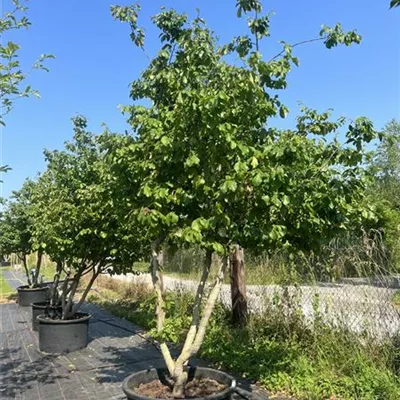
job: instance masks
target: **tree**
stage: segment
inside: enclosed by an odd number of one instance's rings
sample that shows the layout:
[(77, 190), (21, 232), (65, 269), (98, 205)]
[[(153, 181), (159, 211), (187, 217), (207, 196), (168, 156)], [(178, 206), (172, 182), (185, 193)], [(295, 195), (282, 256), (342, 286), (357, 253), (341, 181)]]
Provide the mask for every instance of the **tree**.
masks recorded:
[(373, 179), (367, 190), (368, 197), (368, 201), (375, 206), (378, 219), (369, 227), (383, 232), (384, 240), (390, 255), (389, 259), (397, 264), (400, 257), (400, 243), (399, 239), (400, 229), (400, 123), (393, 118), (383, 129), (383, 139), (377, 148), (369, 164)]
[[(5, 125), (4, 120), (4, 116), (12, 110), (15, 100), (19, 98), (35, 96), (40, 97), (39, 92), (29, 85), (23, 86), (29, 74), (21, 70), (20, 64), (18, 59), (20, 47), (17, 43), (10, 41), (6, 42), (2, 40), (0, 44), (0, 100), (1, 104), (0, 121), (0, 125)], [(12, 0), (12, 9), (2, 14), (0, 18), (0, 35), (3, 39), (6, 33), (19, 29), (28, 28), (31, 24), (28, 18), (20, 15), (25, 13), (28, 9), (26, 5), (27, 1), (22, 0)], [(54, 56), (48, 54), (44, 54), (33, 64), (32, 69), (39, 69), (49, 71), (45, 64), (45, 59), (54, 58)], [(0, 166), (0, 173), (8, 170), (7, 166)]]
[[(64, 275), (65, 279), (60, 289), (60, 297), (62, 308), (62, 315), (56, 317), (69, 320), (77, 313), (97, 277), (108, 270), (112, 263), (115, 268), (126, 262), (132, 266), (135, 247), (124, 246), (123, 240), (125, 236), (118, 226), (113, 214), (112, 200), (107, 193), (107, 187), (104, 182), (106, 176), (101, 153), (95, 136), (86, 130), (87, 122), (85, 118), (78, 116), (73, 119), (74, 129), (74, 140), (65, 144), (66, 149), (62, 151), (46, 151), (47, 169), (38, 180), (38, 189), (34, 194), (35, 206), (32, 212), (34, 223), (33, 241), (37, 246), (41, 246), (57, 265), (55, 280), (55, 289), (59, 284), (60, 276)], [(76, 304), (72, 304), (79, 284), (84, 276), (91, 277), (84, 285), (83, 292)], [(123, 250), (127, 256), (121, 257)]]
[[(363, 143), (376, 138), (371, 123), (364, 117), (349, 125), (346, 146), (335, 141), (327, 143), (325, 137), (343, 126), (345, 119), (330, 122), (328, 113), (319, 114), (314, 110), (305, 109), (294, 131), (281, 132), (268, 127), (268, 120), (275, 115), (285, 116), (288, 111), (272, 91), (285, 88), (287, 74), (298, 61), (292, 54), (292, 46), (285, 44), (282, 53), (265, 62), (259, 52), (259, 40), (268, 35), (269, 17), (261, 15), (261, 3), (257, 1), (238, 1), (238, 15), (254, 10), (257, 16), (248, 23), (254, 38), (241, 36), (224, 46), (218, 46), (216, 38), (199, 16), (189, 23), (188, 16), (166, 9), (151, 19), (160, 31), (161, 49), (140, 77), (131, 84), (131, 98), (139, 103), (123, 108), (136, 135), (110, 138), (104, 142), (111, 170), (115, 176), (113, 196), (114, 205), (123, 217), (123, 223), (141, 228), (143, 239), (151, 244), (151, 272), (157, 300), (157, 329), (161, 350), (174, 384), (174, 397), (182, 397), (187, 377), (184, 367), (200, 348), (229, 263), (229, 255), (235, 245), (251, 249), (292, 248), (296, 247), (313, 248), (319, 245), (321, 239), (342, 230), (360, 217), (361, 209), (357, 203), (362, 180)], [(177, 246), (197, 245), (205, 251), (205, 261), (193, 308), (192, 322), (180, 355), (174, 360), (168, 350), (160, 261), (160, 253), (165, 243)], [(130, 23), (132, 41), (140, 47), (144, 46), (144, 33), (137, 23), (139, 6), (111, 8), (112, 14), (116, 19)], [(342, 44), (358, 43), (361, 37), (354, 32), (345, 33), (339, 24), (333, 28), (323, 27), (319, 39), (329, 48)], [(213, 253), (221, 257), (217, 277), (206, 297), (205, 291)], [(245, 66), (232, 65), (225, 56), (237, 53)], [(309, 138), (309, 134), (320, 135), (322, 139)]]
[(390, 202), (394, 207), (400, 211), (400, 200), (399, 196), (400, 190), (400, 122), (393, 119), (383, 129), (384, 135), (382, 140), (375, 153), (371, 163), (372, 173), (375, 175), (376, 183), (379, 187), (380, 195)]
[[(41, 248), (37, 248), (33, 245), (32, 241), (33, 221), (30, 213), (33, 206), (32, 199), (32, 194), (35, 188), (35, 182), (27, 180), (19, 191), (13, 192), (11, 199), (6, 205), (6, 209), (1, 213), (0, 220), (0, 254), (5, 255), (17, 254), (24, 267), (29, 287), (35, 287), (39, 284), (40, 270), (43, 252)], [(27, 256), (35, 251), (39, 252), (38, 253), (36, 268), (30, 272), (27, 263)]]

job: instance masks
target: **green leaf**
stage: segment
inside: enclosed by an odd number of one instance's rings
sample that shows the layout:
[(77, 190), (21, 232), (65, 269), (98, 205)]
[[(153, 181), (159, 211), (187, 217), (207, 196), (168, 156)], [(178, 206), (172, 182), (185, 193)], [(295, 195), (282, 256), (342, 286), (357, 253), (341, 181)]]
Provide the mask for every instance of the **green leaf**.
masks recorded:
[(237, 184), (236, 182), (232, 180), (229, 180), (225, 182), (226, 187), (228, 191), (235, 192), (237, 188)]
[(257, 187), (258, 186), (262, 183), (262, 178), (260, 173), (258, 173), (252, 178), (251, 182), (253, 185)]
[(185, 163), (186, 166), (190, 167), (196, 165), (198, 165), (200, 162), (200, 160), (196, 154), (192, 153), (187, 159)]
[(257, 158), (253, 156), (251, 160), (251, 165), (253, 168), (253, 169), (257, 167), (259, 163), (258, 162)]
[(214, 250), (217, 254), (222, 255), (224, 254), (225, 250), (222, 244), (215, 242), (212, 245), (212, 246)]
[(179, 221), (179, 217), (173, 212), (169, 212), (166, 216), (166, 224), (170, 226), (175, 224)]
[(286, 195), (285, 194), (282, 198), (282, 203), (286, 206), (288, 206), (290, 204), (290, 200), (288, 196)]
[(150, 187), (147, 185), (145, 185), (143, 189), (143, 192), (146, 197), (150, 197), (152, 195), (152, 191)]

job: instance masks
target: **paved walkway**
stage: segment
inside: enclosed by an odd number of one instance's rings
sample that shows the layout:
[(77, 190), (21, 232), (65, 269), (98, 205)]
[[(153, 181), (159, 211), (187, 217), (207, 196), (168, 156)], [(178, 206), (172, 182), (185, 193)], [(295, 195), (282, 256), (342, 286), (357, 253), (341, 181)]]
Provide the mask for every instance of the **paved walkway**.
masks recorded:
[[(14, 399), (41, 400), (88, 400), (125, 399), (122, 389), (122, 382), (125, 377), (136, 371), (154, 367), (164, 367), (164, 362), (157, 347), (145, 338), (143, 331), (138, 327), (90, 304), (86, 304), (81, 310), (93, 314), (89, 326), (89, 344), (85, 349), (61, 356), (45, 355), (38, 350), (38, 333), (31, 330), (31, 307), (23, 308), (14, 303), (0, 305), (0, 400)], [(13, 287), (21, 285), (20, 277), (12, 271), (4, 271)], [(244, 389), (252, 390), (248, 382), (239, 383)], [(193, 365), (205, 365), (201, 360), (194, 360)]]
[(143, 338), (139, 329), (128, 323), (94, 307), (86, 306), (85, 310), (93, 314), (89, 329), (89, 344), (87, 348), (67, 355), (55, 356), (42, 354), (38, 349), (38, 334), (31, 330), (31, 312), (29, 308), (21, 308), (16, 304), (2, 304), (0, 308), (0, 398), (4, 400), (8, 399), (83, 400), (93, 399), (100, 400), (125, 398), (121, 388), (121, 383), (126, 376), (133, 372), (152, 367), (160, 367), (164, 365), (160, 354), (156, 347)]

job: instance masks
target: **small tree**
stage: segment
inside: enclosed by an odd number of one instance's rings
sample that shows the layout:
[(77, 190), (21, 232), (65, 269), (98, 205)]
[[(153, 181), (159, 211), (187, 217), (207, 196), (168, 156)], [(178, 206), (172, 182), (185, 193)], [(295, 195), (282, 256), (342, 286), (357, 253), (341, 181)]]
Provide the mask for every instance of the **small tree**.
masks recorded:
[[(6, 42), (2, 40), (0, 43), (0, 99), (1, 106), (0, 117), (0, 126), (5, 125), (4, 120), (4, 116), (11, 111), (16, 99), (24, 97), (39, 96), (39, 92), (31, 87), (30, 85), (24, 86), (24, 83), (28, 76), (28, 73), (21, 70), (18, 58), (20, 47), (17, 43), (10, 41)], [(3, 12), (0, 18), (0, 37), (4, 38), (4, 36), (14, 30), (25, 28), (27, 29), (31, 24), (29, 20), (26, 16), (19, 16), (27, 11), (26, 1), (14, 0), (10, 2), (11, 10)], [(54, 56), (47, 54), (42, 54), (39, 58), (33, 65), (32, 69), (40, 69), (48, 71), (44, 61), (49, 58), (54, 58)], [(0, 165), (0, 174), (7, 171), (9, 167)], [(4, 3), (1, 7), (5, 7)]]
[[(41, 248), (37, 248), (33, 245), (31, 236), (33, 228), (33, 221), (30, 213), (33, 206), (32, 199), (32, 194), (35, 189), (35, 182), (27, 180), (19, 191), (13, 192), (11, 199), (6, 205), (6, 209), (1, 213), (0, 222), (0, 254), (5, 255), (16, 254), (23, 264), (27, 279), (28, 285), (33, 288), (38, 286), (43, 253)], [(38, 251), (36, 268), (30, 272), (27, 262), (27, 256), (35, 251)]]
[[(17, 98), (34, 96), (39, 97), (39, 92), (35, 90), (29, 85), (23, 86), (28, 74), (20, 69), (20, 64), (18, 60), (18, 54), (20, 47), (16, 42), (8, 41), (0, 44), (0, 64), (1, 68), (0, 81), (0, 94), (1, 104), (0, 125), (4, 125), (3, 116), (12, 110), (14, 102)], [(20, 0), (12, 0), (10, 3), (11, 10), (3, 12), (0, 18), (0, 34), (2, 37), (14, 30), (24, 29), (28, 29), (31, 24), (28, 18), (24, 15), (28, 8), (26, 5), (28, 1)], [(48, 71), (48, 69), (43, 62), (49, 58), (54, 58), (54, 56), (48, 54), (44, 54), (33, 64), (32, 68)]]
[[(349, 127), (348, 142), (350, 146), (342, 149), (337, 142), (326, 145), (321, 141), (307, 139), (308, 133), (326, 135), (340, 127), (343, 122), (328, 122), (328, 115), (309, 110), (300, 118), (296, 132), (279, 132), (267, 126), (268, 119), (276, 115), (286, 116), (287, 108), (269, 91), (286, 88), (286, 76), (292, 65), (299, 62), (292, 54), (292, 47), (285, 44), (283, 52), (269, 61), (263, 61), (258, 49), (259, 41), (268, 34), (269, 18), (260, 16), (261, 2), (238, 1), (238, 14), (254, 10), (257, 16), (248, 22), (255, 40), (247, 36), (236, 38), (226, 46), (218, 47), (215, 38), (200, 17), (189, 23), (187, 17), (172, 10), (163, 11), (152, 19), (161, 32), (162, 47), (140, 78), (132, 83), (131, 96), (133, 100), (149, 100), (149, 106), (135, 105), (123, 108), (137, 137), (115, 137), (107, 142), (108, 159), (115, 177), (114, 203), (125, 223), (142, 227), (144, 239), (151, 243), (151, 274), (157, 299), (157, 329), (162, 353), (174, 384), (173, 395), (182, 398), (187, 377), (184, 367), (200, 349), (212, 311), (216, 303), (228, 263), (228, 256), (234, 243), (250, 249), (289, 246), (313, 229), (312, 245), (324, 235), (344, 228), (352, 215), (358, 215), (352, 200), (357, 198), (357, 175), (362, 173), (358, 166), (362, 159), (362, 142), (376, 137), (368, 120), (360, 119)], [(174, 360), (166, 344), (165, 316), (160, 258), (163, 242), (180, 246), (199, 245), (205, 252), (205, 261), (194, 304), (192, 320), (181, 354)], [(137, 24), (138, 7), (112, 7), (113, 17), (130, 23), (132, 40), (141, 48), (144, 44), (144, 34)], [(338, 24), (335, 28), (323, 28), (320, 39), (329, 48), (341, 43), (359, 42), (360, 38), (355, 32), (344, 33)], [(205, 290), (213, 252), (222, 257), (216, 279), (205, 299)], [(229, 63), (224, 56), (237, 53), (245, 67)], [(314, 189), (311, 193), (303, 191), (306, 184)], [(316, 188), (323, 181), (324, 187)]]
[(399, 238), (400, 230), (400, 200), (399, 196), (400, 192), (400, 123), (393, 119), (383, 129), (384, 136), (382, 141), (377, 148), (369, 163), (370, 170), (373, 177), (368, 187), (367, 194), (368, 196), (367, 201), (375, 206), (378, 219), (372, 224), (370, 224), (366, 227), (380, 230), (383, 234), (384, 242), (388, 250), (389, 259), (398, 271), (398, 262), (400, 259), (400, 242)]
[[(77, 313), (97, 277), (108, 270), (113, 263), (122, 264), (122, 259), (116, 249), (125, 249), (120, 243), (123, 237), (112, 212), (112, 200), (107, 194), (107, 188), (104, 183), (104, 170), (101, 155), (94, 135), (86, 131), (87, 122), (85, 118), (79, 116), (73, 119), (74, 127), (74, 140), (65, 144), (66, 151), (45, 151), (48, 168), (40, 178), (38, 184), (38, 189), (35, 193), (34, 226), (33, 240), (38, 246), (42, 246), (50, 257), (57, 265), (54, 288), (59, 290), (62, 309), (61, 319), (69, 319)], [(85, 276), (90, 277), (83, 288), (83, 292), (76, 304), (73, 303), (79, 285)], [(59, 284), (61, 274), (65, 276), (64, 283)], [(132, 254), (135, 249), (128, 248), (126, 252)], [(132, 265), (132, 258), (126, 257), (125, 259)], [(56, 292), (53, 292), (53, 301), (57, 300)]]

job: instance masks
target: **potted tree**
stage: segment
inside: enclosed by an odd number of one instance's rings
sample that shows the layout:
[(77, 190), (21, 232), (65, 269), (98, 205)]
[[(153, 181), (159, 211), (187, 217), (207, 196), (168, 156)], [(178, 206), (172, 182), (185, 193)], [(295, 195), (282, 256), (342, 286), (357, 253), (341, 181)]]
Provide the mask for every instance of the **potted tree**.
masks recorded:
[[(43, 253), (42, 248), (33, 245), (31, 238), (33, 227), (30, 212), (32, 208), (32, 195), (35, 185), (33, 181), (27, 180), (19, 191), (13, 192), (11, 199), (6, 205), (6, 209), (2, 212), (0, 220), (0, 253), (8, 255), (16, 254), (23, 266), (26, 275), (27, 285), (23, 285), (17, 288), (18, 294), (18, 304), (22, 307), (26, 307), (31, 305), (31, 303), (45, 301), (48, 295), (48, 287), (42, 285), (40, 271)], [(37, 251), (37, 260), (35, 268), (29, 270), (27, 259), (29, 254)]]
[[(38, 246), (45, 248), (46, 252), (57, 265), (50, 305), (43, 314), (36, 317), (39, 324), (39, 350), (49, 353), (63, 353), (73, 351), (86, 346), (88, 338), (88, 326), (90, 315), (80, 310), (93, 284), (98, 276), (107, 271), (112, 260), (122, 266), (121, 257), (113, 249), (126, 247), (118, 244), (125, 236), (117, 230), (116, 222), (110, 205), (111, 201), (105, 196), (107, 188), (104, 183), (105, 176), (102, 166), (102, 156), (97, 145), (95, 136), (86, 131), (86, 120), (79, 116), (73, 119), (74, 127), (74, 140), (66, 144), (64, 151), (46, 151), (47, 169), (38, 180), (39, 190), (35, 191), (35, 206), (32, 211), (34, 223), (33, 241)], [(131, 257), (124, 258), (129, 262)]]
[[(343, 121), (330, 122), (327, 115), (305, 109), (295, 132), (279, 132), (267, 126), (268, 119), (276, 115), (286, 116), (287, 109), (270, 91), (286, 87), (286, 76), (293, 64), (297, 66), (298, 60), (292, 54), (292, 47), (286, 44), (282, 52), (267, 62), (262, 60), (258, 42), (268, 34), (269, 16), (261, 16), (261, 3), (257, 1), (238, 1), (238, 15), (253, 11), (256, 17), (248, 21), (253, 38), (246, 36), (236, 38), (226, 46), (218, 47), (215, 38), (199, 17), (189, 24), (187, 16), (166, 9), (152, 19), (161, 32), (162, 48), (138, 80), (132, 83), (132, 100), (150, 100), (148, 108), (142, 104), (124, 107), (136, 136), (109, 137), (104, 142), (115, 179), (111, 185), (113, 202), (121, 224), (136, 229), (139, 225), (144, 240), (151, 244), (150, 270), (156, 295), (157, 336), (166, 367), (162, 370), (147, 370), (131, 375), (124, 381), (123, 389), (128, 399), (155, 397), (153, 388), (157, 386), (157, 397), (203, 397), (222, 398), (229, 397), (235, 389), (235, 381), (230, 376), (214, 370), (189, 367), (190, 359), (199, 351), (227, 269), (230, 247), (236, 243), (252, 248), (265, 247), (274, 242), (288, 247), (304, 234), (297, 211), (309, 210), (314, 218), (306, 229), (321, 225), (315, 235), (320, 237), (331, 229), (343, 229), (343, 217), (358, 216), (359, 209), (350, 203), (358, 195), (359, 182), (349, 177), (363, 174), (358, 167), (362, 160), (361, 145), (364, 140), (373, 140), (375, 134), (369, 121), (360, 118), (349, 130), (348, 143), (356, 147), (342, 149), (336, 142), (326, 146), (321, 142), (307, 139), (309, 133), (327, 134), (339, 128)], [(195, 244), (203, 248), (205, 255), (204, 267), (195, 298), (192, 319), (183, 348), (177, 357), (173, 358), (168, 348), (164, 329), (165, 315), (160, 263), (162, 246), (166, 243), (182, 246)], [(324, 171), (322, 181), (332, 190), (327, 197), (315, 196), (317, 206), (313, 212), (306, 201), (308, 194), (297, 185), (292, 175), (300, 166), (300, 160), (311, 176), (297, 176), (313, 180), (313, 173)], [(132, 40), (142, 48), (144, 44), (144, 32), (137, 24), (139, 6), (111, 8), (114, 18), (130, 23)], [(359, 42), (360, 38), (355, 32), (344, 33), (339, 25), (321, 30), (320, 40), (329, 48), (341, 43)], [(220, 259), (217, 276), (206, 296), (206, 285), (214, 252)], [(234, 53), (238, 55), (245, 66), (241, 67), (229, 63), (225, 56)], [(196, 382), (206, 380), (212, 393), (199, 390)], [(292, 162), (296, 155), (296, 147), (302, 151), (298, 165)], [(327, 200), (332, 201), (333, 213), (325, 213)], [(286, 158), (285, 152), (292, 139), (295, 143)], [(332, 168), (340, 162), (346, 168)], [(319, 161), (318, 168), (312, 169), (314, 161)], [(323, 162), (330, 154), (333, 162)], [(310, 147), (313, 158), (306, 152)]]

